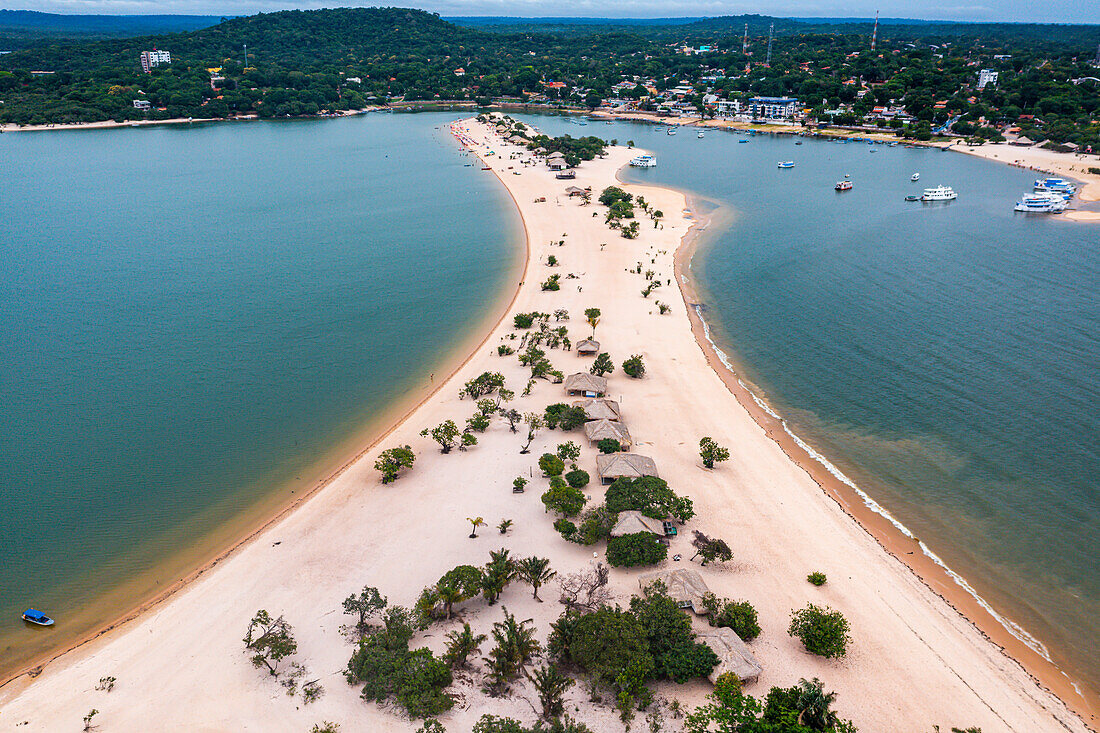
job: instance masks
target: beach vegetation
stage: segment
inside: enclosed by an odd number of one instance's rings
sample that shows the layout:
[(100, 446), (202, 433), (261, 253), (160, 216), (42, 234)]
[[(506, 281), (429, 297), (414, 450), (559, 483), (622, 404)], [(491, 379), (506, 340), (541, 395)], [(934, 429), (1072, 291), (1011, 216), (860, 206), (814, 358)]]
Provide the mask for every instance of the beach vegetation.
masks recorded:
[(501, 534), (506, 534), (509, 530), (514, 524), (514, 521), (510, 519), (504, 519), (496, 526)]
[(499, 356), (507, 356), (512, 354), (516, 351), (512, 347), (505, 344), (502, 344), (497, 346), (497, 352)]
[(99, 712), (97, 709), (93, 708), (82, 718), (83, 724), (82, 731), (93, 731), (97, 726), (92, 721)]
[(558, 260), (556, 256), (552, 254), (547, 256), (547, 266), (551, 267), (555, 267), (559, 264)]
[(554, 523), (554, 528), (562, 537), (568, 541), (573, 541), (572, 538), (577, 531), (577, 525), (565, 518), (559, 518)]
[(541, 291), (560, 291), (560, 281), (561, 277), (559, 274), (555, 274), (546, 279), (541, 285)]
[(471, 523), (472, 527), (472, 531), (469, 537), (472, 538), (476, 538), (477, 527), (486, 525), (485, 520), (481, 517), (476, 517), (472, 518), (466, 518)]
[(639, 236), (640, 226), (636, 220), (621, 228), (621, 237), (628, 239), (635, 239)]
[(514, 327), (517, 329), (527, 329), (531, 328), (537, 314), (527, 313), (519, 313), (514, 315)]
[(517, 571), (516, 562), (511, 556), (507, 549), (501, 548), (499, 551), (490, 551), (490, 560), (482, 570), (481, 579), (481, 591), (487, 602), (491, 605), (495, 603), (505, 588), (516, 576)]
[(703, 437), (700, 441), (700, 454), (704, 467), (708, 469), (713, 469), (716, 462), (723, 462), (729, 459), (730, 454), (728, 449), (721, 446), (714, 440), (709, 437)]
[(587, 471), (580, 469), (574, 469), (565, 474), (565, 479), (570, 487), (577, 489), (583, 489), (590, 482), (590, 476)]
[(273, 619), (267, 610), (260, 609), (250, 621), (244, 641), (246, 650), (251, 654), (250, 660), (254, 666), (266, 668), (272, 676), (278, 677), (282, 662), (297, 652), (297, 645), (290, 624), (281, 616)]
[(667, 546), (660, 542), (658, 538), (649, 532), (638, 532), (608, 539), (606, 552), (608, 563), (615, 567), (633, 567), (641, 565), (654, 565), (667, 557)]
[(623, 372), (632, 378), (638, 379), (643, 377), (645, 373), (645, 366), (641, 355), (636, 354), (623, 361), (622, 366)]
[(750, 641), (756, 638), (761, 632), (756, 609), (747, 601), (731, 601), (719, 598), (715, 594), (708, 592), (703, 596), (702, 603), (707, 613), (710, 626), (731, 628), (743, 641)]
[(572, 441), (567, 441), (558, 445), (556, 451), (557, 456), (563, 460), (573, 463), (575, 467), (575, 461), (579, 459), (581, 453), (581, 449), (577, 444)]
[(699, 530), (695, 530), (692, 544), (696, 549), (696, 553), (690, 558), (700, 557), (703, 567), (712, 562), (724, 562), (732, 559), (733, 554), (731, 549), (724, 540), (709, 537)]
[(528, 427), (527, 438), (525, 443), (520, 452), (522, 454), (527, 454), (534, 439), (538, 431), (547, 425), (543, 416), (537, 413), (525, 413), (524, 420)]
[(377, 588), (365, 585), (363, 589), (358, 595), (353, 594), (344, 599), (342, 606), (344, 614), (356, 616), (356, 629), (361, 635), (369, 628), (371, 619), (379, 614), (384, 610), (388, 603), (387, 599), (381, 595)]
[(587, 420), (587, 416), (582, 406), (572, 406), (565, 403), (556, 403), (546, 406), (545, 411), (545, 424), (550, 429), (560, 428), (564, 431), (571, 431), (583, 426)]
[(564, 710), (564, 694), (574, 683), (573, 679), (563, 674), (556, 665), (548, 663), (526, 675), (538, 694), (541, 709), (540, 714), (542, 719), (548, 721), (561, 716)]
[(788, 631), (791, 636), (801, 640), (805, 649), (813, 654), (827, 658), (837, 658), (845, 656), (851, 639), (849, 635), (850, 626), (843, 614), (828, 607), (820, 607), (809, 603), (806, 608), (792, 612), (792, 618)]
[(817, 571), (810, 573), (807, 577), (807, 581), (813, 585), (820, 587), (827, 582), (827, 577), (824, 573)]
[(568, 310), (563, 308), (559, 308), (554, 311), (553, 314), (555, 321), (565, 321), (569, 320), (569, 315)]
[(654, 476), (634, 478), (618, 478), (608, 488), (605, 494), (605, 500), (608, 510), (616, 513), (631, 510), (639, 511), (647, 516), (657, 519), (673, 516), (681, 522), (688, 522), (694, 515), (693, 505), (690, 499), (679, 496), (672, 491), (664, 480)]
[(508, 682), (515, 678), (532, 658), (541, 651), (541, 647), (535, 637), (535, 630), (531, 618), (520, 622), (505, 607), (503, 620), (493, 624), (492, 637), (495, 643), (486, 658), (488, 683), (487, 690), (490, 694), (497, 695), (504, 693)]
[(467, 430), (460, 435), (459, 450), (464, 451), (478, 443), (477, 437)]
[(656, 304), (661, 315), (667, 314), (670, 310), (670, 306), (667, 304), (660, 301), (655, 301), (655, 305)]
[(587, 322), (592, 329), (594, 336), (596, 327), (600, 320), (602, 314), (600, 309), (595, 307), (585, 308), (584, 314)]
[(538, 462), (539, 467), (543, 472), (544, 476), (561, 476), (565, 468), (565, 464), (563, 460), (556, 455), (550, 453), (546, 453), (541, 456)]
[(513, 433), (517, 432), (516, 429), (517, 425), (523, 421), (523, 415), (517, 410), (513, 408), (505, 409), (501, 408), (500, 415), (508, 422), (510, 431)]
[(466, 420), (466, 432), (474, 431), (479, 432), (484, 432), (490, 425), (490, 417), (483, 412), (479, 411)]
[(590, 369), (590, 373), (594, 374), (601, 377), (615, 370), (615, 366), (610, 356), (605, 352), (600, 352), (596, 357)]
[(598, 199), (599, 203), (609, 207), (618, 202), (625, 202), (630, 203), (633, 199), (633, 195), (626, 192), (618, 186), (607, 186), (601, 193)]
[(488, 397), (484, 398), (478, 399), (476, 403), (478, 413), (486, 416), (490, 416), (499, 411), (501, 406), (501, 402), (509, 400), (515, 395), (509, 390), (501, 389), (499, 395), (500, 401)]
[(630, 602), (630, 611), (640, 622), (649, 644), (648, 650), (654, 661), (652, 676), (656, 679), (668, 679), (681, 684), (694, 677), (707, 676), (719, 661), (715, 654), (707, 645), (696, 641), (690, 618), (667, 593), (667, 587), (659, 580), (645, 587), (641, 595), (633, 597)]
[(528, 482), (528, 478), (520, 476), (513, 480), (513, 493), (523, 493)]
[(446, 730), (442, 724), (437, 720), (433, 718), (425, 719), (421, 727), (415, 733), (446, 733)]
[(532, 727), (528, 727), (516, 719), (484, 714), (473, 727), (472, 733), (593, 733), (588, 727), (566, 715), (550, 720), (548, 724), (544, 726), (542, 720)]
[(654, 210), (651, 215), (652, 219), (654, 223), (654, 229), (658, 228), (660, 221), (664, 216), (663, 211), (659, 210)]
[(558, 574), (550, 568), (550, 560), (533, 556), (520, 560), (516, 565), (518, 577), (532, 587), (534, 600), (541, 601), (537, 595), (539, 588)]
[(321, 723), (315, 724), (311, 729), (310, 733), (339, 733), (340, 727), (338, 723), (327, 721), (322, 721)]
[(415, 460), (415, 454), (409, 445), (405, 445), (387, 449), (381, 452), (374, 466), (382, 475), (382, 483), (386, 484), (395, 481), (403, 469), (411, 468)]
[(420, 436), (430, 437), (441, 446), (441, 452), (445, 454), (449, 453), (456, 445), (460, 434), (458, 427), (453, 420), (447, 420), (431, 429), (426, 428), (420, 432)]
[(548, 510), (558, 513), (566, 517), (573, 517), (580, 513), (587, 500), (583, 492), (578, 489), (566, 485), (549, 488), (542, 496), (541, 500)]
[(108, 693), (112, 691), (117, 680), (114, 676), (106, 676), (105, 677), (101, 677), (95, 687), (96, 691), (104, 691)]
[(580, 524), (573, 527), (573, 531), (564, 539), (582, 545), (591, 545), (608, 538), (611, 530), (618, 521), (618, 514), (607, 510), (603, 504), (587, 510), (580, 518)]
[(485, 395), (491, 394), (496, 390), (505, 386), (505, 378), (501, 373), (487, 371), (478, 376), (473, 379), (466, 382), (464, 387), (459, 394), (460, 398), (469, 397), (475, 400)]
[(605, 438), (597, 441), (597, 449), (602, 454), (610, 454), (622, 451), (622, 447), (618, 440), (610, 438)]
[(727, 733), (733, 731), (748, 733), (856, 733), (856, 728), (850, 721), (841, 719), (830, 708), (836, 697), (835, 693), (826, 693), (821, 682), (815, 678), (812, 682), (802, 679), (797, 686), (789, 688), (772, 687), (763, 704), (743, 692), (740, 682), (733, 673), (725, 673), (719, 677), (712, 692), (707, 695), (706, 702), (688, 715), (685, 724), (685, 733)]
[(612, 596), (608, 587), (610, 571), (609, 567), (602, 563), (595, 563), (589, 567), (570, 574), (560, 579), (560, 603), (565, 606), (567, 611), (575, 611), (584, 613), (591, 612), (607, 604)]
[(446, 651), (444, 655), (444, 660), (451, 669), (465, 668), (468, 663), (468, 659), (471, 654), (477, 654), (480, 650), (480, 646), (488, 637), (483, 634), (474, 634), (469, 623), (463, 623), (463, 629), (449, 632), (446, 636), (447, 642)]
[(529, 148), (534, 149), (541, 147), (546, 149), (548, 154), (559, 152), (565, 156), (566, 164), (570, 167), (574, 167), (582, 161), (588, 161), (604, 154), (607, 142), (595, 136), (586, 136), (578, 138), (566, 135), (551, 138), (545, 135), (536, 135), (528, 145)]

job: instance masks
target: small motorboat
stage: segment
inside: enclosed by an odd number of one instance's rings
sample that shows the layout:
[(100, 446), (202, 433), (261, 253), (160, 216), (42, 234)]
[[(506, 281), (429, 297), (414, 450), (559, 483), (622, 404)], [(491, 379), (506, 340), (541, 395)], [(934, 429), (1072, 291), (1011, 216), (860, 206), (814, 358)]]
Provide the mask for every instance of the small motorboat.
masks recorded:
[(777, 167), (780, 169), (789, 169), (795, 167), (795, 163), (792, 161), (782, 161), (777, 163)]
[(849, 180), (844, 180), (836, 183), (834, 187), (836, 191), (844, 191), (851, 190), (853, 186), (852, 182)]
[(669, 128), (666, 132), (667, 135), (675, 135), (677, 131), (673, 128)]
[(799, 140), (800, 141), (795, 141), (795, 145), (802, 145), (803, 143), (803, 142)]
[(704, 138), (704, 134), (703, 132), (699, 132), (697, 136), (700, 139)]
[(40, 626), (51, 626), (55, 623), (53, 619), (41, 612), (33, 608), (29, 608), (22, 613), (22, 619), (26, 622)]
[(920, 201), (921, 197), (917, 195), (909, 195), (905, 197), (905, 201), (909, 202), (913, 202)]
[(749, 140), (745, 139), (741, 139), (737, 141), (739, 142), (738, 143), (744, 144), (749, 142)]
[(910, 180), (914, 182), (918, 181), (920, 179), (920, 175), (919, 173), (915, 173), (911, 176)]

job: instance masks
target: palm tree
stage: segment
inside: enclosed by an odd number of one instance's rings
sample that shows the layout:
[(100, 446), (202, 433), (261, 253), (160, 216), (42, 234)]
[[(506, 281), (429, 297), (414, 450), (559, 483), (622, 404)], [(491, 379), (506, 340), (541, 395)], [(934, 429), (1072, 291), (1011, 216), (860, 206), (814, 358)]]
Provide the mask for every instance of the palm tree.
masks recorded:
[(446, 583), (440, 583), (436, 585), (435, 592), (437, 598), (443, 605), (446, 619), (450, 620), (452, 615), (453, 604), (463, 602), (467, 597), (457, 585)]
[(453, 631), (447, 634), (448, 643), (445, 658), (451, 668), (465, 667), (469, 655), (477, 653), (481, 645), (488, 637), (483, 634), (474, 635), (469, 624), (465, 622), (461, 631)]
[(574, 680), (564, 675), (552, 664), (548, 664), (527, 675), (534, 686), (539, 695), (543, 719), (548, 721), (561, 715), (563, 711), (563, 695), (574, 684)]
[(515, 561), (511, 558), (508, 549), (503, 549), (490, 553), (492, 559), (485, 567), (482, 579), (482, 591), (489, 604), (494, 604), (508, 583), (515, 577), (517, 568)]
[(496, 645), (492, 654), (502, 661), (504, 667), (511, 673), (519, 672), (526, 663), (540, 651), (540, 645), (536, 639), (532, 619), (517, 621), (514, 616), (504, 609), (504, 620), (494, 624), (492, 632)]
[(477, 517), (475, 518), (468, 518), (468, 520), (472, 525), (473, 529), (470, 538), (476, 538), (477, 527), (486, 525), (485, 520), (481, 517)]
[(538, 588), (556, 576), (556, 571), (550, 570), (550, 559), (534, 557), (530, 557), (519, 561), (517, 567), (519, 577), (533, 587), (533, 598), (541, 602), (538, 596)]
[(797, 722), (818, 731), (823, 731), (835, 724), (837, 716), (828, 709), (836, 698), (836, 692), (824, 693), (823, 684), (816, 676), (812, 682), (802, 678), (797, 685), (798, 693), (796, 706), (799, 711)]

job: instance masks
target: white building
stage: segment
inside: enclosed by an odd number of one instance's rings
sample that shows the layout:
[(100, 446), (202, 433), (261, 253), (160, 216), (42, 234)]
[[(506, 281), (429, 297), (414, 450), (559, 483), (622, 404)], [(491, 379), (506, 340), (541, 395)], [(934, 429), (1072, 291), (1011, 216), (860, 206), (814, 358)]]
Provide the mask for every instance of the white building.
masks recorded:
[(141, 63), (144, 73), (151, 73), (151, 69), (162, 64), (166, 65), (171, 63), (171, 57), (169, 51), (155, 50), (149, 51), (143, 51), (141, 54)]
[(995, 70), (989, 69), (981, 69), (979, 73), (977, 87), (979, 90), (984, 89), (987, 85), (991, 84), (996, 87), (999, 73)]
[(139, 110), (146, 111), (151, 110), (151, 103), (146, 100), (134, 99), (132, 102), (134, 108)]
[(799, 103), (796, 98), (780, 97), (755, 97), (750, 100), (748, 107), (749, 114), (755, 119), (792, 119), (798, 115)]

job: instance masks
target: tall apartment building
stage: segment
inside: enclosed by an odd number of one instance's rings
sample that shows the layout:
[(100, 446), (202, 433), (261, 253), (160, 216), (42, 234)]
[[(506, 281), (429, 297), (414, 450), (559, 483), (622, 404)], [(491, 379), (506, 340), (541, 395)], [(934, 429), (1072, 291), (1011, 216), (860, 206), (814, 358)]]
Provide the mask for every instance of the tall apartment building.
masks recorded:
[(996, 87), (999, 73), (997, 71), (990, 69), (981, 69), (979, 73), (977, 87), (980, 90), (991, 84)]
[(141, 63), (144, 73), (151, 73), (151, 69), (162, 64), (171, 64), (171, 57), (169, 51), (155, 50), (150, 51), (143, 51), (141, 54)]

